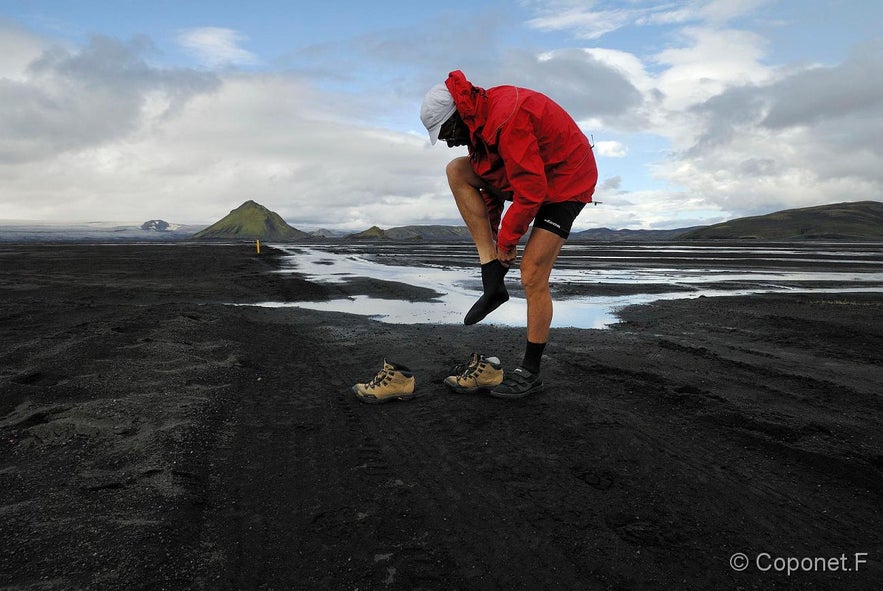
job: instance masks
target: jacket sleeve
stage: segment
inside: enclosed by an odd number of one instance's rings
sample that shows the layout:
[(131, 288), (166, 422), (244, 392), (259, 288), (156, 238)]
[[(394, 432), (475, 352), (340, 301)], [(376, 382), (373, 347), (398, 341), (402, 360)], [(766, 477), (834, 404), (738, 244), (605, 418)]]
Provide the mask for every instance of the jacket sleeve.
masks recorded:
[(540, 155), (539, 145), (532, 121), (528, 113), (521, 111), (514, 116), (514, 120), (502, 131), (499, 139), (498, 150), (502, 158), (513, 194), (513, 201), (503, 217), (497, 240), (499, 247), (503, 250), (511, 250), (526, 232), (546, 198), (548, 189), (544, 163)]

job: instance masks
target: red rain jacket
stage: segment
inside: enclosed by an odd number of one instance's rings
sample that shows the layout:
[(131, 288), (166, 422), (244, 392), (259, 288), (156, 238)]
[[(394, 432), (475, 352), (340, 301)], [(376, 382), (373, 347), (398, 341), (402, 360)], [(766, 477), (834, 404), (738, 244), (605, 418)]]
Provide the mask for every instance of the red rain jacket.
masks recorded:
[(570, 201), (591, 202), (598, 175), (595, 161), (589, 141), (569, 115), (552, 100), (539, 92), (513, 86), (501, 86), (485, 89), (472, 85), (460, 70), (449, 73), (446, 84), (453, 97), (456, 108), (471, 134), (470, 158), (473, 169), (479, 177), (513, 201), (503, 217), (503, 199), (486, 191), (482, 191), (499, 248), (507, 251), (515, 247), (544, 203)]

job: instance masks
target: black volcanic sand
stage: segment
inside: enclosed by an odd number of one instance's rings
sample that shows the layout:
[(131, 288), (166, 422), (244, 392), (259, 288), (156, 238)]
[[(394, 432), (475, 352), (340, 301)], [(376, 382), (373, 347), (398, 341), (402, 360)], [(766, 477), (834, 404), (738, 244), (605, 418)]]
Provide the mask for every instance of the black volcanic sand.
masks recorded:
[[(679, 300), (631, 308), (611, 331), (555, 329), (543, 363), (548, 391), (520, 401), (450, 394), (442, 384), (447, 368), (477, 350), (499, 355), (510, 369), (520, 356), (523, 330), (485, 326), (395, 326), (340, 314), (228, 305), (236, 303), (342, 297), (348, 286), (320, 286), (275, 271), (275, 253), (254, 254), (252, 245), (69, 245), (0, 245), (0, 589), (878, 589), (883, 578), (881, 388), (883, 381), (883, 295), (777, 295)], [(359, 404), (349, 387), (374, 375), (385, 356), (411, 366), (418, 378), (418, 399), (378, 406)], [(357, 288), (396, 294), (396, 285), (361, 280)], [(729, 561), (739, 551), (749, 558), (748, 570), (736, 573)]]

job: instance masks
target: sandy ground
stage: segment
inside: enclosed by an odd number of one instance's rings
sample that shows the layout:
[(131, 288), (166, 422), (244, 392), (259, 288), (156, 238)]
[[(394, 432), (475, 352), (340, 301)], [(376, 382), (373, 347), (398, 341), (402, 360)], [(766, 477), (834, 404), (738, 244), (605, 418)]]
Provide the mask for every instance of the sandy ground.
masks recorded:
[[(476, 351), (499, 355), (509, 369), (520, 360), (523, 332), (513, 328), (383, 324), (342, 314), (228, 305), (234, 303), (339, 297), (354, 291), (397, 296), (401, 286), (363, 280), (357, 286), (322, 286), (272, 272), (278, 262), (271, 251), (256, 257), (250, 245), (0, 246), (0, 589), (879, 589), (883, 576), (882, 295), (779, 295), (681, 300), (631, 308), (611, 331), (556, 329), (544, 356), (545, 393), (518, 401), (451, 394), (441, 385), (449, 367)], [(360, 405), (348, 388), (376, 373), (384, 357), (410, 366), (418, 376), (418, 399), (378, 406)]]

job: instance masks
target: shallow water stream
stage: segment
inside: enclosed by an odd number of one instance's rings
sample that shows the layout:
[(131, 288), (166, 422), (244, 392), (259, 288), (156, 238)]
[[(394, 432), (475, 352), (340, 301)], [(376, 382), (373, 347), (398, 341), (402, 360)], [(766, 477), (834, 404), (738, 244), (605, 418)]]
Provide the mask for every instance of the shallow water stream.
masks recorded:
[[(665, 299), (742, 295), (781, 292), (883, 292), (883, 244), (690, 245), (632, 245), (575, 243), (566, 245), (551, 277), (555, 307), (553, 327), (603, 328), (617, 322), (616, 311), (622, 307)], [(297, 273), (314, 282), (345, 283), (367, 278), (433, 290), (438, 295), (427, 301), (411, 301), (362, 295), (322, 302), (266, 302), (259, 305), (270, 307), (288, 306), (365, 315), (389, 323), (435, 323), (458, 324), (480, 294), (480, 274), (474, 249), (470, 244), (342, 243), (312, 245), (273, 245), (287, 253), (282, 273)], [(506, 278), (512, 298), (484, 322), (503, 325), (524, 325), (527, 305), (519, 289), (519, 270), (513, 269)]]

